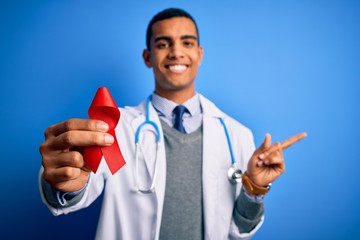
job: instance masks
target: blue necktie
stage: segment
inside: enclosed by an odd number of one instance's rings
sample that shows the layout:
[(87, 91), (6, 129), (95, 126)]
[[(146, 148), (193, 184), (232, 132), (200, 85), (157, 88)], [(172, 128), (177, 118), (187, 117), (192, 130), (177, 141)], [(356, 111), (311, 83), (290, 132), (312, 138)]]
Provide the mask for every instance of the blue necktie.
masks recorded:
[(184, 134), (186, 133), (186, 132), (183, 125), (183, 114), (188, 111), (186, 107), (182, 105), (178, 105), (178, 106), (174, 108), (173, 112), (175, 117), (174, 122), (174, 128), (178, 130), (180, 132)]

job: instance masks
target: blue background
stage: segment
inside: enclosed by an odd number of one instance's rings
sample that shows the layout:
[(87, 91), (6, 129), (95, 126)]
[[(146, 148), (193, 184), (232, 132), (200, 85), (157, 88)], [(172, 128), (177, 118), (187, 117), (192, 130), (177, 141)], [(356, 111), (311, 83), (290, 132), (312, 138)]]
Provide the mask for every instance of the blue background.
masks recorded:
[(1, 212), (0, 239), (92, 239), (95, 232), (101, 199), (87, 209), (65, 216), (53, 217), (42, 203), (38, 192), (37, 177), (41, 159), (38, 148), (44, 138), (43, 133), (47, 126), (72, 117), (87, 117), (87, 110), (98, 87), (107, 86), (119, 105), (135, 105), (146, 97), (153, 89), (152, 71), (146, 68), (141, 57), (145, 42), (145, 32), (148, 22), (153, 15), (164, 8), (173, 6), (187, 9), (197, 20), (205, 55), (197, 81), (197, 89), (215, 102), (222, 109), (252, 129), (257, 146), (261, 143), (266, 132), (271, 133), (274, 140), (281, 141), (299, 132), (306, 131), (309, 136), (285, 152), (287, 171), (276, 182), (266, 198), (266, 221), (254, 239), (360, 239), (359, 167), (358, 141), (359, 137), (360, 17), (360, 2), (343, 0), (311, 1), (260, 0), (214, 1), (134, 1), (1, 1), (0, 6), (0, 54), (1, 138)]

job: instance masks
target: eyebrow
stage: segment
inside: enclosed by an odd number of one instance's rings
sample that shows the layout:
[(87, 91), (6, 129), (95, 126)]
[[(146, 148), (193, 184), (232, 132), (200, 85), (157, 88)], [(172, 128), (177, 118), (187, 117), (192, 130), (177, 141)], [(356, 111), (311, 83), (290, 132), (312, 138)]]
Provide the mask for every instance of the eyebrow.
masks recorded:
[[(165, 36), (157, 36), (156, 38), (155, 36), (154, 42), (157, 42), (163, 40), (167, 41), (171, 41), (172, 39), (171, 37)], [(192, 39), (197, 41), (199, 39), (196, 36), (192, 35), (183, 35), (185, 36), (181, 36), (180, 40), (181, 38), (181, 40), (188, 39)]]

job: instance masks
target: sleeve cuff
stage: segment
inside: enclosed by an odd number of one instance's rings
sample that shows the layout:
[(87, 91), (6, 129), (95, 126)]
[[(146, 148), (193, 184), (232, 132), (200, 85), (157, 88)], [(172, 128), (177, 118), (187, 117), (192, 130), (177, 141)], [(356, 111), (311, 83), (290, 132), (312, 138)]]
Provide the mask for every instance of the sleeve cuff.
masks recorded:
[(80, 190), (73, 192), (62, 192), (56, 189), (44, 180), (43, 176), (41, 176), (41, 187), (45, 198), (50, 205), (55, 208), (60, 208), (72, 206), (79, 202), (82, 198), (88, 185), (89, 179), (90, 179), (90, 175), (87, 183)]
[(243, 186), (241, 190), (242, 191), (243, 191), (246, 197), (251, 201), (257, 203), (263, 203), (265, 198), (265, 195), (254, 195), (256, 196), (248, 194), (244, 188)]
[(67, 205), (68, 201), (72, 200), (72, 199), (81, 194), (82, 196), (82, 194), (86, 188), (88, 184), (88, 181), (80, 190), (72, 192), (62, 192), (55, 189), (52, 190), (56, 191), (56, 196), (59, 204), (64, 207), (65, 206)]

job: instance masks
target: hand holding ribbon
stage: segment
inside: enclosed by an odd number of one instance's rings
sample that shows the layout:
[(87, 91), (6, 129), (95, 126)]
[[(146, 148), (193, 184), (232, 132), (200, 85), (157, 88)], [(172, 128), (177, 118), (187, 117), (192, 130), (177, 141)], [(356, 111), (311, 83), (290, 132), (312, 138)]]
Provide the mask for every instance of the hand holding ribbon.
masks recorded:
[(95, 96), (88, 111), (90, 119), (95, 119), (100, 120), (106, 122), (109, 126), (108, 133), (114, 137), (114, 143), (110, 146), (102, 147), (94, 146), (86, 147), (84, 151), (84, 159), (87, 166), (88, 166), (95, 174), (99, 166), (99, 165), (103, 155), (106, 162), (112, 174), (115, 174), (119, 169), (125, 165), (125, 161), (119, 147), (115, 132), (115, 128), (117, 124), (120, 119), (120, 112), (117, 106), (108, 89), (104, 87), (100, 87), (97, 91)]

